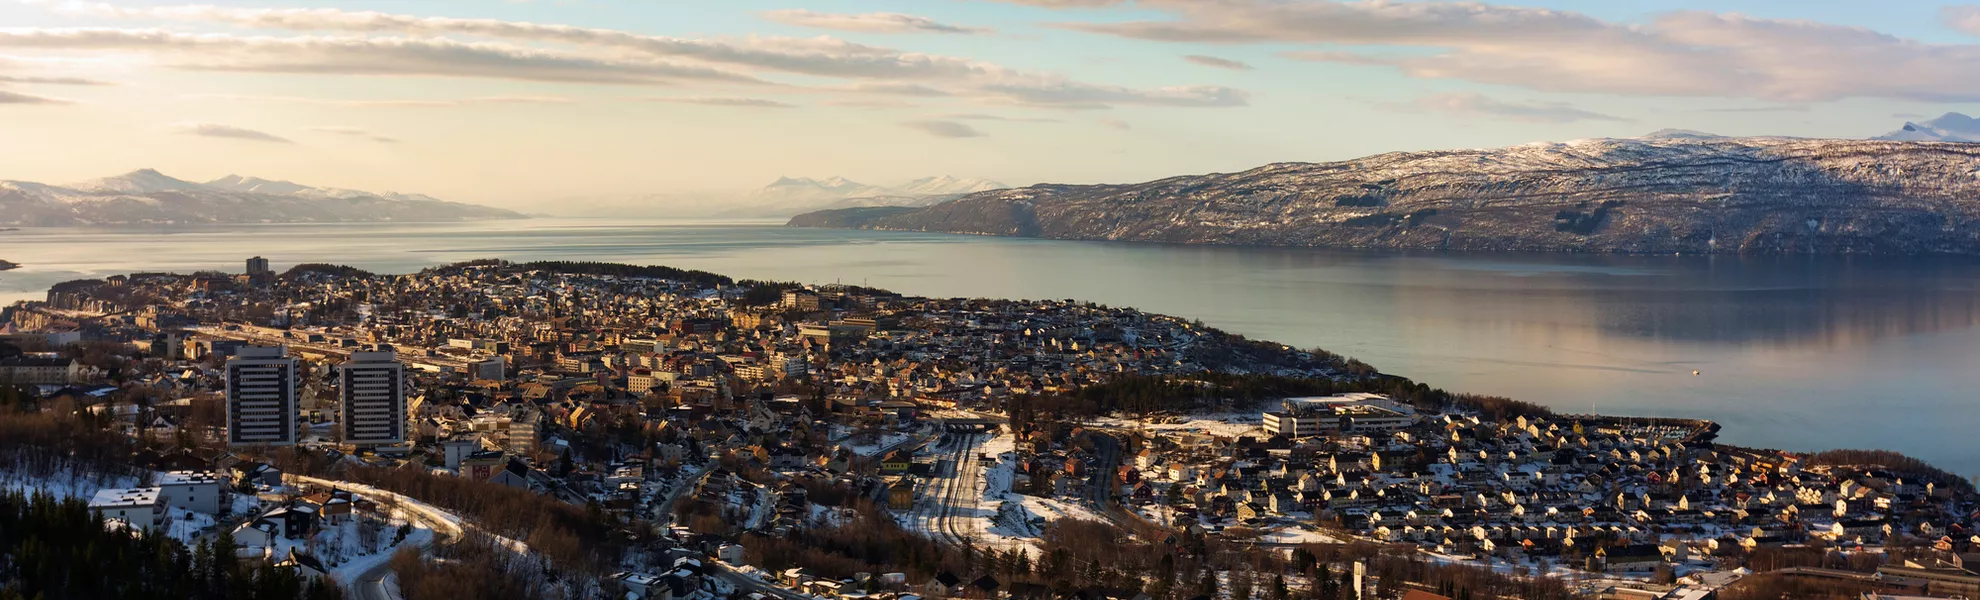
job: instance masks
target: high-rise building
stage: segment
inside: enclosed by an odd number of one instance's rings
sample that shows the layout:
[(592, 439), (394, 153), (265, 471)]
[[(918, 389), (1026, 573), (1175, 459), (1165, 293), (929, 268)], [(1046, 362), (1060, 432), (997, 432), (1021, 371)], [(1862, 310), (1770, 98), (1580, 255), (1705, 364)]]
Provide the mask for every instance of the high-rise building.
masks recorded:
[(294, 445), (297, 441), (298, 406), (297, 401), (297, 360), (287, 356), (285, 347), (245, 346), (238, 348), (226, 364), (227, 388), (227, 434), (230, 445)]
[(273, 274), (268, 260), (260, 256), (256, 256), (246, 260), (246, 275), (251, 276), (260, 276)]
[(406, 441), (406, 397), (404, 383), (404, 364), (399, 362), (395, 352), (378, 352), (353, 352), (349, 361), (340, 365), (339, 382), (345, 443), (360, 445), (390, 445)]

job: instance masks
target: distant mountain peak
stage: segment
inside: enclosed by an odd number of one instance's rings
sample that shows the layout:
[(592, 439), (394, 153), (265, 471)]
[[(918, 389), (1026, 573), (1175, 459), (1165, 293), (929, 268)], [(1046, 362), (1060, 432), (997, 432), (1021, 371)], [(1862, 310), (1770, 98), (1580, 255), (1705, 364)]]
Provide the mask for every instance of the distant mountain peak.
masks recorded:
[(199, 184), (174, 178), (151, 168), (140, 168), (121, 175), (90, 180), (66, 186), (75, 189), (96, 192), (142, 194), (175, 191), (192, 191), (205, 189)]
[(1899, 129), (1872, 139), (1895, 141), (1936, 141), (1959, 142), (1980, 142), (1980, 120), (1958, 112), (1948, 112), (1936, 118), (1920, 122), (1906, 122)]
[(1694, 130), (1674, 128), (1664, 128), (1642, 136), (1646, 139), (1707, 139), (1724, 138), (1724, 136)]
[(70, 226), (75, 225), (153, 223), (305, 222), (442, 221), (520, 218), (518, 213), (476, 205), (446, 202), (418, 194), (376, 193), (334, 188), (323, 188), (233, 174), (204, 183), (181, 180), (147, 167), (118, 175), (63, 186), (21, 181), (0, 181), (0, 225)]

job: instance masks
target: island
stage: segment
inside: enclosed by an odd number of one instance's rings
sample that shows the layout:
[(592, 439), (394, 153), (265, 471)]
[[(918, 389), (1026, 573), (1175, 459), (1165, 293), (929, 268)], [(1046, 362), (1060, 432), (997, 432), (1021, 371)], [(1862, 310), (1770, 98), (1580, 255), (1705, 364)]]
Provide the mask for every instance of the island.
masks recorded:
[[(69, 282), (9, 309), (13, 332), (0, 362), (0, 515), (27, 524), (94, 517), (35, 547), (50, 557), (97, 556), (96, 569), (181, 587), (241, 576), (225, 570), (189, 581), (177, 564), (241, 548), (308, 577), (324, 599), (393, 578), (407, 598), (459, 597), (464, 581), (514, 597), (575, 597), (572, 588), (672, 597), (803, 596), (1081, 597), (1384, 598), (1798, 598), (1980, 587), (1980, 576), (1962, 566), (1980, 500), (1969, 480), (1891, 451), (1796, 452), (1723, 444), (1719, 424), (1698, 419), (1568, 414), (1511, 399), (1440, 390), (1329, 351), (1245, 338), (1181, 317), (1073, 300), (926, 298), (866, 287), (741, 280), (708, 271), (608, 263), (472, 261), (396, 275), (315, 263), (278, 271), (258, 256), (244, 273), (143, 273)], [(78, 597), (105, 597), (85, 578)]]

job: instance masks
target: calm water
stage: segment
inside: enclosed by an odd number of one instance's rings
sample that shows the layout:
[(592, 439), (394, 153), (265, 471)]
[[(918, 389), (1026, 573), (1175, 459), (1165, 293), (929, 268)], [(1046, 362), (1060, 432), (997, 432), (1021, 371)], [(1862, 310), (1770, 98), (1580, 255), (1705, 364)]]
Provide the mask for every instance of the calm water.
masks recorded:
[(868, 284), (917, 295), (1074, 298), (1192, 317), (1250, 336), (1330, 349), (1446, 389), (1505, 395), (1575, 411), (1712, 418), (1725, 424), (1728, 442), (1791, 449), (1882, 447), (1911, 453), (1964, 473), (1980, 473), (1980, 445), (1967, 442), (1980, 427), (1972, 399), (1980, 384), (1980, 261), (1806, 257), (1782, 258), (1401, 254), (1064, 242), (901, 233), (789, 229), (771, 223), (545, 220), (453, 225), (284, 225), (101, 229), (32, 229), (0, 233), (0, 257), (27, 265), (0, 275), (0, 299), (31, 298), (56, 281), (146, 270), (240, 269), (244, 257), (266, 255), (279, 269), (300, 262), (334, 262), (387, 273), (474, 258), (603, 260), (705, 269), (739, 277)]

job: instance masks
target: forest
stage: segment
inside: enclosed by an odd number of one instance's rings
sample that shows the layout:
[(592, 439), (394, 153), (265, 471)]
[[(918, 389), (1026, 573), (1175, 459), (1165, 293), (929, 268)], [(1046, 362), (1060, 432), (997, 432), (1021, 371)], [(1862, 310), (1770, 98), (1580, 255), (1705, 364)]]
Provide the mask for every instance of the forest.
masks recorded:
[(0, 547), (9, 551), (0, 556), (0, 600), (296, 600), (340, 600), (343, 594), (331, 580), (306, 581), (292, 569), (243, 566), (235, 557), (236, 546), (230, 533), (223, 532), (211, 546), (202, 540), (192, 549), (168, 537), (106, 526), (81, 499), (58, 500), (48, 495), (27, 496), (15, 491), (0, 491)]

